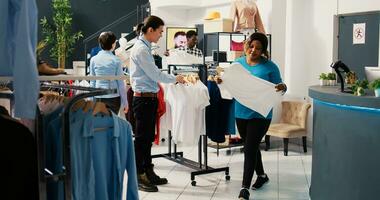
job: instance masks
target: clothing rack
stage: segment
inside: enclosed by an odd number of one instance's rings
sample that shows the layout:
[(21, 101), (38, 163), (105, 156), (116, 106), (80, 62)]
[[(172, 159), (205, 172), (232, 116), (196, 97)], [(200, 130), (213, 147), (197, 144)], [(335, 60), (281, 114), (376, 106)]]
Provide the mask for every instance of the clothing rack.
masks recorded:
[[(47, 195), (46, 185), (48, 180), (57, 181), (64, 181), (64, 200), (72, 200), (72, 186), (71, 169), (70, 146), (70, 112), (73, 105), (80, 100), (85, 98), (97, 96), (117, 93), (117, 89), (107, 89), (97, 88), (78, 86), (41, 83), (40, 88), (48, 90), (53, 89), (68, 89), (86, 91), (88, 92), (76, 95), (69, 100), (64, 107), (62, 113), (63, 114), (62, 123), (63, 161), (63, 166), (64, 172), (57, 174), (52, 174), (49, 170), (45, 169), (45, 149), (43, 137), (43, 119), (37, 104), (37, 110), (35, 120), (35, 136), (37, 149), (38, 169), (38, 190), (40, 200), (47, 200)], [(65, 75), (59, 75), (55, 76), (39, 76), (38, 78), (40, 82), (49, 81), (57, 81), (80, 80), (125, 80), (129, 78), (126, 76), (87, 76)], [(0, 83), (6, 83), (8, 84), (13, 81), (13, 77), (9, 76), (0, 76)], [(6, 98), (12, 101), (14, 97), (12, 93), (4, 93), (0, 92), (0, 98)], [(11, 111), (12, 109), (12, 102), (11, 104)]]
[[(240, 150), (240, 152), (243, 152), (244, 149), (242, 148), (243, 144), (244, 143), (230, 144), (226, 145), (228, 146), (221, 146), (220, 143), (216, 143), (216, 145), (212, 144), (208, 144), (208, 147), (213, 148), (217, 150), (217, 156), (219, 156), (219, 151), (220, 149), (224, 149), (228, 148), (228, 150), (226, 152), (227, 155), (230, 155), (232, 151), (232, 148), (237, 147), (241, 147)], [(208, 75), (217, 75), (218, 71), (218, 69), (214, 68), (208, 68), (207, 71)], [(231, 139), (231, 135), (229, 135), (229, 140)]]
[[(198, 146), (198, 162), (188, 159), (183, 157), (183, 152), (177, 152), (177, 146), (175, 143), (173, 149), (172, 153), (172, 135), (170, 130), (168, 133), (168, 153), (152, 155), (152, 158), (158, 158), (162, 157), (182, 165), (190, 168), (196, 170), (196, 171), (191, 172), (191, 185), (196, 186), (195, 176), (200, 175), (212, 173), (225, 171), (225, 178), (227, 181), (230, 180), (229, 167), (213, 168), (208, 166), (207, 138), (207, 135), (201, 135), (199, 139)], [(168, 65), (168, 73), (177, 74), (183, 72), (198, 72), (201, 80), (204, 84), (207, 80), (207, 70), (205, 66), (201, 64), (202, 65)], [(177, 67), (190, 67), (193, 69), (188, 69), (178, 70)], [(203, 150), (204, 161), (202, 164), (202, 151)], [(202, 77), (206, 77), (203, 79), (202, 81)], [(206, 74), (201, 74), (205, 72)]]
[(45, 157), (44, 145), (43, 141), (42, 120), (42, 116), (38, 109), (36, 120), (36, 137), (38, 153), (39, 173), (39, 189), (40, 199), (46, 199), (46, 184), (49, 179), (55, 181), (62, 180), (64, 183), (64, 200), (71, 200), (72, 190), (71, 166), (70, 149), (70, 115), (71, 107), (78, 101), (84, 98), (116, 93), (116, 89), (103, 89), (87, 87), (77, 86), (63, 85), (43, 84), (40, 89), (71, 89), (85, 91), (89, 91), (86, 93), (82, 93), (77, 95), (70, 99), (63, 109), (62, 127), (63, 153), (63, 164), (64, 172), (57, 174), (52, 174), (47, 172), (44, 167), (45, 161), (44, 159)]

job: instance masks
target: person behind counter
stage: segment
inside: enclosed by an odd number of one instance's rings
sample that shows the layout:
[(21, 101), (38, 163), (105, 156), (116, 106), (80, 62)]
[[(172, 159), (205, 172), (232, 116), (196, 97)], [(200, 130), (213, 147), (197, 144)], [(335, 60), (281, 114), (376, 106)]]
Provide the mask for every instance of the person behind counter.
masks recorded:
[[(116, 45), (116, 37), (114, 33), (110, 31), (106, 32), (102, 32), (99, 37), (98, 41), (102, 50), (95, 56), (91, 58), (90, 63), (90, 76), (119, 76), (123, 75), (122, 64), (120, 59), (112, 53), (115, 49)], [(94, 80), (96, 81), (90, 81), (91, 88), (92, 87), (110, 89), (117, 89), (118, 93), (99, 96), (96, 98), (107, 105), (116, 115), (119, 111), (121, 105), (127, 111), (128, 107), (125, 84), (123, 80)]]
[(162, 36), (164, 25), (164, 21), (158, 17), (152, 15), (145, 19), (141, 30), (142, 34), (136, 42), (131, 51), (130, 62), (130, 74), (132, 86), (134, 93), (132, 108), (135, 115), (136, 122), (135, 143), (135, 150), (138, 179), (139, 190), (150, 192), (157, 192), (158, 190), (157, 185), (165, 184), (168, 182), (166, 178), (162, 178), (154, 173), (151, 155), (152, 142), (154, 141), (156, 115), (158, 103), (157, 94), (159, 90), (158, 82), (167, 83), (176, 83), (174, 82), (184, 83), (184, 77), (180, 75), (175, 76), (161, 72), (155, 64), (153, 56), (151, 52), (152, 42), (157, 43)]
[[(272, 110), (267, 116), (263, 116), (257, 112), (246, 107), (235, 100), (235, 115), (237, 127), (240, 135), (244, 143), (244, 165), (242, 186), (238, 198), (242, 200), (248, 200), (250, 195), (249, 189), (255, 170), (257, 174), (257, 178), (255, 182), (252, 186), (252, 189), (255, 190), (260, 188), (269, 181), (267, 174), (265, 174), (262, 161), (261, 153), (259, 149), (259, 145), (263, 137), (266, 133), (271, 122), (272, 116)], [(245, 56), (239, 58), (235, 61), (242, 65), (246, 69), (254, 76), (276, 84), (275, 88), (277, 92), (281, 91), (286, 93), (286, 85), (282, 81), (279, 70), (276, 64), (269, 60), (267, 48), (268, 46), (268, 38), (262, 33), (252, 33), (249, 37), (244, 45)], [(218, 76), (217, 83), (221, 83), (222, 79)]]

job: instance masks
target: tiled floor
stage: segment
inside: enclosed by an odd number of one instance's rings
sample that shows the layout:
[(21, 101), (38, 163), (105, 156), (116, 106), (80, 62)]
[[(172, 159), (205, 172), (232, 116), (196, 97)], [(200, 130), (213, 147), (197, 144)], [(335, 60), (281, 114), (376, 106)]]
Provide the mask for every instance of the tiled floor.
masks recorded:
[[(224, 172), (196, 176), (197, 185), (195, 187), (191, 185), (190, 175), (191, 169), (163, 158), (158, 158), (153, 160), (156, 171), (159, 175), (168, 178), (169, 184), (163, 186), (159, 186), (159, 192), (153, 193), (139, 192), (140, 199), (149, 200), (190, 200), (194, 199), (201, 200), (227, 200), (236, 199), (241, 186), (243, 166), (243, 155), (238, 148), (233, 149), (231, 155), (227, 155), (225, 149), (221, 151), (218, 158), (215, 149), (209, 148), (208, 158), (210, 167), (219, 167), (230, 166), (231, 180), (226, 182)], [(254, 191), (250, 190), (251, 195), (250, 199), (261, 200), (309, 200), (308, 190), (309, 192), (311, 173), (311, 149), (309, 148), (307, 154), (303, 153), (301, 145), (289, 144), (289, 153), (287, 157), (283, 156), (282, 140), (272, 141), (272, 148), (266, 152), (262, 150), (262, 155), (264, 164), (264, 168), (271, 181), (258, 191)], [(195, 147), (191, 148), (187, 147), (178, 149), (184, 152), (184, 157), (194, 160), (197, 160), (197, 153), (198, 149)], [(166, 153), (167, 147), (164, 145), (153, 148), (153, 153)]]

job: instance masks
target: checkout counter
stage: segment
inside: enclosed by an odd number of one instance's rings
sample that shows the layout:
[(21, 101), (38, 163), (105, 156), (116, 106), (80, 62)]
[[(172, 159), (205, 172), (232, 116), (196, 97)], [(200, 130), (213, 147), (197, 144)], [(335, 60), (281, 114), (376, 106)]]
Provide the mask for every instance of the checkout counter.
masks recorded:
[(380, 99), (373, 96), (355, 96), (351, 94), (340, 92), (340, 87), (324, 86), (311, 86), (309, 89), (309, 95), (313, 100), (313, 142), (312, 165), (312, 174), (310, 192), (310, 196), (312, 200), (359, 200), (380, 199)]

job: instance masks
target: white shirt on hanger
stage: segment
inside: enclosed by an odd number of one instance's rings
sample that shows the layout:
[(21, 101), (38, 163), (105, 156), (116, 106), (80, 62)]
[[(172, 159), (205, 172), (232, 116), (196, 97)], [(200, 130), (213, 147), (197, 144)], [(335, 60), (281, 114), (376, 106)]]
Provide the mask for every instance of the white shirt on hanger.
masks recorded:
[(209, 103), (209, 94), (206, 86), (202, 82), (198, 81), (194, 84), (165, 84), (164, 86), (165, 100), (168, 106), (165, 114), (161, 120), (161, 125), (163, 128), (167, 128), (172, 131), (172, 135), (173, 139), (176, 144), (188, 145), (192, 145), (197, 144), (200, 135), (205, 133), (205, 108)]

